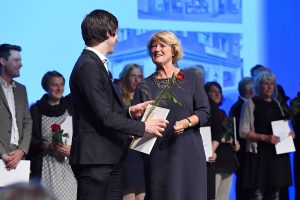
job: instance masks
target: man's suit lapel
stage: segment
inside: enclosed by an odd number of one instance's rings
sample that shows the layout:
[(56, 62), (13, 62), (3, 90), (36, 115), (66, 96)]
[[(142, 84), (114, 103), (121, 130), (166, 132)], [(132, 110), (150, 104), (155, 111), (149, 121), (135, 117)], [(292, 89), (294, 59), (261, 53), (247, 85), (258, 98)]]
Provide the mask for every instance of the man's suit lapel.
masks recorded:
[(84, 53), (88, 54), (90, 57), (94, 59), (96, 64), (98, 65), (100, 69), (104, 71), (109, 80), (110, 84), (113, 89), (114, 92), (117, 97), (118, 100), (120, 104), (124, 106), (122, 99), (119, 92), (116, 89), (114, 84), (112, 80), (112, 78), (109, 74), (103, 63), (97, 55), (93, 52), (85, 49), (83, 52)]
[(16, 85), (18, 86), (14, 87), (13, 92), (14, 90), (14, 94), (15, 108), (16, 117), (17, 123), (19, 119), (18, 115), (19, 117), (18, 113), (23, 113), (22, 108), (23, 110), (23, 108), (20, 103), (21, 102), (17, 100), (19, 99), (23, 99), (22, 95), (21, 97), (20, 86)]
[(10, 112), (9, 106), (5, 95), (3, 90), (1, 86), (0, 87), (0, 97), (9, 111)]

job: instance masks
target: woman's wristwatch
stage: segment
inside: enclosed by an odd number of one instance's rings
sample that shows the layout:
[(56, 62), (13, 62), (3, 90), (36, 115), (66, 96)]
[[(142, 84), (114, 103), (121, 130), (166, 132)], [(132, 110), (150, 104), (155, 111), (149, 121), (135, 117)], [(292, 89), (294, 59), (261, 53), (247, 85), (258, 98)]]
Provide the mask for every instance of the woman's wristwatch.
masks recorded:
[(192, 123), (190, 119), (188, 118), (185, 119), (188, 120), (188, 128), (192, 126)]

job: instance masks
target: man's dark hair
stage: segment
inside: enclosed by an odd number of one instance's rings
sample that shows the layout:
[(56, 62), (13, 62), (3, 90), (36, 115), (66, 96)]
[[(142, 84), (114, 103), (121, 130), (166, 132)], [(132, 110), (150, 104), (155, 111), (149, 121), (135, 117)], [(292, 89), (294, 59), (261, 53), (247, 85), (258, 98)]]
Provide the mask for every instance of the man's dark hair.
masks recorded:
[(8, 44), (1, 44), (0, 47), (0, 58), (4, 58), (6, 61), (11, 54), (10, 51), (13, 50), (21, 52), (20, 51), (22, 50), (20, 46)]
[(250, 72), (252, 77), (254, 77), (257, 73), (257, 72), (259, 69), (264, 67), (264, 66), (260, 64), (257, 64), (251, 68)]
[(87, 47), (88, 46), (94, 46), (104, 41), (108, 38), (107, 34), (114, 36), (118, 28), (118, 21), (116, 17), (112, 14), (107, 11), (103, 10), (97, 9), (88, 14), (83, 21), (81, 25), (82, 35), (84, 41)]
[(64, 83), (65, 83), (65, 79), (62, 74), (54, 70), (55, 71), (49, 71), (45, 73), (42, 79), (41, 84), (43, 89), (47, 92), (48, 92), (49, 83), (51, 78), (53, 77), (57, 77), (62, 78)]

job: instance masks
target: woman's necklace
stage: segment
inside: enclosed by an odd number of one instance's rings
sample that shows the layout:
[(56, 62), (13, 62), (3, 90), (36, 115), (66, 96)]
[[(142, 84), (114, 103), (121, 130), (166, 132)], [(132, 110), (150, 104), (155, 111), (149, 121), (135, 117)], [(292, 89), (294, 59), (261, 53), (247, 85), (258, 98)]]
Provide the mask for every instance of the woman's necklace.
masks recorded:
[[(167, 86), (168, 88), (173, 75), (175, 74), (175, 76), (178, 72), (178, 68), (176, 68), (172, 74), (172, 76), (167, 78), (160, 78), (162, 79), (157, 78), (158, 76), (158, 72), (155, 72), (152, 76), (153, 79), (155, 84), (156, 84), (158, 88), (163, 89), (167, 88)], [(179, 70), (180, 72), (180, 69)]]

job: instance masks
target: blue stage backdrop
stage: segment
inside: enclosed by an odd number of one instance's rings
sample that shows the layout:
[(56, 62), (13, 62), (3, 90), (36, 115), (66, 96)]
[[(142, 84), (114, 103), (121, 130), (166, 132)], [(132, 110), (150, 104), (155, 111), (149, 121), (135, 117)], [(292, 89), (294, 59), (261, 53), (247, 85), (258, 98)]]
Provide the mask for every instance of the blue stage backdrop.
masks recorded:
[[(65, 76), (66, 80), (65, 94), (69, 93), (68, 81), (70, 73), (78, 56), (85, 46), (81, 37), (80, 24), (86, 14), (95, 9), (106, 9), (115, 15), (119, 20), (119, 42), (115, 48), (115, 53), (109, 56), (109, 67), (116, 79), (126, 63), (137, 63), (142, 65), (146, 77), (154, 71), (154, 66), (149, 58), (146, 48), (147, 41), (155, 31), (166, 30), (172, 31), (180, 38), (184, 52), (184, 57), (179, 63), (179, 67), (184, 68), (197, 64), (204, 66), (206, 74), (206, 81), (217, 81), (223, 86), (225, 98), (222, 107), (227, 111), (237, 97), (237, 84), (242, 77), (250, 75), (250, 68), (256, 64), (263, 64), (270, 68), (276, 74), (281, 85), (286, 89), (287, 95), (294, 97), (299, 89), (300, 77), (299, 68), (299, 51), (296, 47), (299, 43), (299, 31), (296, 27), (295, 20), (300, 18), (296, 0), (283, 2), (276, 0), (270, 2), (258, 0), (132, 0), (128, 1), (120, 0), (89, 0), (85, 1), (59, 0), (46, 1), (30, 0), (23, 1), (22, 0), (2, 2), (0, 16), (0, 43), (10, 43), (22, 46), (23, 67), (21, 71), (21, 77), (16, 79), (27, 86), (29, 102), (32, 103), (39, 99), (44, 93), (40, 84), (43, 74), (50, 70), (57, 70)], [(229, 199), (235, 199), (233, 194)]]

